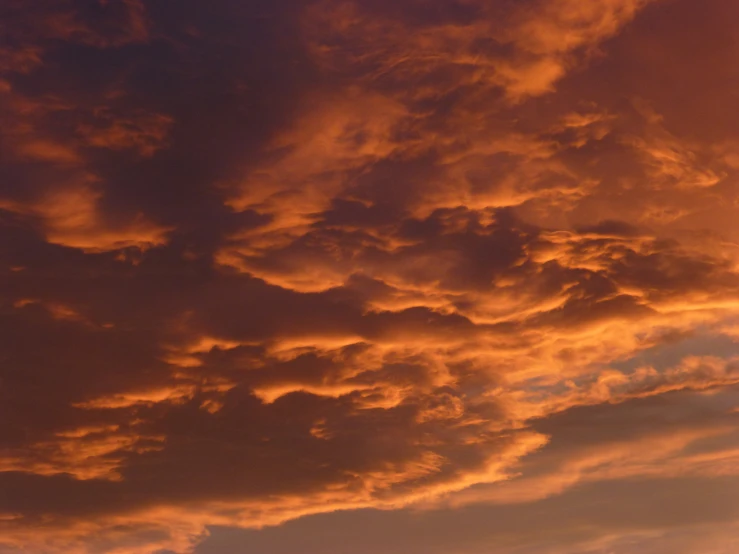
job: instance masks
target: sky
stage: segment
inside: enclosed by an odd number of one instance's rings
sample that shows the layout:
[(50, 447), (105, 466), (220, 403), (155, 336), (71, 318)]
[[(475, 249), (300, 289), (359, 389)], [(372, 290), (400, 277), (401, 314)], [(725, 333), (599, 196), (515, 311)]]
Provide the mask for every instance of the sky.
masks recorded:
[(726, 0), (5, 0), (0, 4), (0, 554), (734, 554), (739, 551), (739, 49), (739, 2)]

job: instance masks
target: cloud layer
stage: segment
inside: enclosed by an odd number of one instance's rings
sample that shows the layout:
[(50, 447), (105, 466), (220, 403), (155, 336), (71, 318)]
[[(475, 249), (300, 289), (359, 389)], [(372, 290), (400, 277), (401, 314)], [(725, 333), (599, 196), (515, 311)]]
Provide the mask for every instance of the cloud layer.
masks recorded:
[[(287, 551), (331, 521), (366, 521), (388, 531), (393, 545), (352, 536), (385, 552), (405, 542), (404, 552), (487, 552), (494, 542), (502, 552), (733, 552), (739, 514), (711, 483), (739, 488), (739, 234), (735, 227), (739, 149), (734, 110), (737, 6), (728, 0), (710, 0), (698, 10), (688, 0), (542, 0), (519, 2), (465, 0), (220, 2), (12, 2), (3, 7), (0, 73), (0, 553), (155, 553)], [(651, 493), (670, 505), (661, 518), (638, 508)], [(477, 522), (486, 513), (508, 523), (487, 530)], [(314, 552), (344, 552), (343, 546), (318, 541)], [(422, 540), (424, 525), (439, 529), (434, 545)], [(544, 509), (554, 523), (531, 529)], [(600, 494), (612, 501), (587, 510)], [(722, 506), (704, 514), (692, 504)]]

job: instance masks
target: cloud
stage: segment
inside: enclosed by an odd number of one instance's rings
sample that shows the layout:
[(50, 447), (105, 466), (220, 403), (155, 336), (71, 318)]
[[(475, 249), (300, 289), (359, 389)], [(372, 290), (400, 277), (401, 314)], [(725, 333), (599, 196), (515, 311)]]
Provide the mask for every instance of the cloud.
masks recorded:
[(313, 7), (306, 27), (314, 54), (329, 68), (347, 70), (350, 66), (366, 68), (368, 75), (380, 81), (410, 82), (421, 85), (414, 90), (418, 96), (444, 93), (450, 78), (459, 80), (456, 84), (501, 87), (512, 101), (551, 92), (554, 86), (582, 56), (591, 53), (602, 41), (615, 35), (648, 3), (637, 0), (605, 0), (587, 6), (568, 0), (526, 2), (517, 7), (476, 2), (447, 2), (437, 10), (440, 16), (448, 8), (448, 18), (418, 17), (423, 2), (411, 2), (394, 10), (381, 4), (379, 9), (367, 10), (352, 2), (324, 2)]
[(103, 109), (94, 115), (105, 124), (96, 127), (82, 123), (78, 128), (78, 132), (89, 145), (100, 148), (107, 148), (115, 150), (135, 149), (141, 156), (151, 156), (158, 150), (166, 146), (165, 141), (173, 118), (161, 114), (143, 113), (135, 113), (129, 119), (117, 118)]
[[(259, 531), (232, 531), (234, 539), (216, 529), (212, 538), (205, 541), (198, 552), (209, 552), (232, 544), (286, 553), (298, 542), (309, 552), (339, 552), (348, 541), (357, 541), (359, 553), (387, 548), (390, 553), (412, 547), (430, 552), (444, 552), (453, 547), (464, 553), (484, 552), (492, 542), (504, 552), (595, 552), (604, 548), (632, 548), (651, 553), (669, 546), (692, 552), (714, 547), (720, 553), (731, 547), (736, 514), (732, 497), (736, 487), (736, 477), (718, 475), (694, 460), (722, 458), (733, 461), (723, 467), (735, 473), (736, 420), (724, 410), (736, 400), (736, 388), (707, 395), (688, 392), (666, 397), (641, 399), (622, 404), (579, 408), (540, 421), (539, 430), (554, 433), (553, 441), (520, 463), (521, 474), (505, 482), (471, 489), (449, 496), (456, 507), (452, 511), (443, 502), (393, 514), (358, 512), (311, 517), (288, 523), (285, 527)], [(543, 517), (535, 534), (530, 530), (531, 512)], [(325, 538), (327, 528), (342, 529), (338, 537)]]
[(4, 152), (3, 169), (7, 184), (0, 191), (0, 208), (31, 219), (50, 242), (90, 251), (140, 247), (145, 248), (166, 243), (168, 227), (152, 222), (140, 212), (119, 217), (101, 207), (106, 187), (89, 147), (113, 150), (132, 150), (139, 156), (148, 157), (164, 147), (172, 120), (165, 115), (136, 109), (130, 115), (116, 104), (115, 96), (123, 94), (120, 90), (113, 91), (112, 98), (99, 98), (100, 105), (91, 107), (70, 92), (29, 94), (8, 83), (2, 92), (5, 102), (3, 109), (4, 126), (0, 138)]
[[(680, 542), (689, 553), (724, 545), (738, 517), (728, 508), (701, 515), (682, 499), (664, 520), (639, 508), (636, 481), (668, 499), (670, 483), (710, 505), (698, 486), (713, 479), (732, 484), (737, 477), (736, 346), (739, 284), (735, 144), (730, 116), (684, 105), (651, 75), (680, 75), (693, 96), (729, 106), (730, 65), (702, 73), (712, 48), (685, 60), (684, 74), (671, 72), (680, 26), (692, 21), (718, 54), (729, 50), (708, 31), (728, 33), (727, 5), (715, 0), (699, 13), (677, 2), (540, 0), (514, 3), (461, 0), (358, 3), (329, 1), (211, 5), (188, 0), (174, 4), (44, 2), (10, 4), (9, 42), (0, 53), (2, 109), (0, 196), (0, 551), (78, 554), (192, 552), (214, 526), (265, 529), (310, 516), (376, 510), (390, 518), (445, 513), (464, 530), (460, 517), (489, 509), (511, 528), (496, 530), (502, 552), (579, 552), (631, 548), (647, 552)], [(489, 550), (490, 537), (478, 528), (457, 549), (464, 554)], [(614, 504), (568, 522), (564, 516), (608, 494)], [(662, 55), (633, 57), (645, 40), (671, 46)], [(529, 525), (543, 513), (555, 514), (539, 533)], [(712, 86), (704, 92), (687, 78), (693, 70)]]

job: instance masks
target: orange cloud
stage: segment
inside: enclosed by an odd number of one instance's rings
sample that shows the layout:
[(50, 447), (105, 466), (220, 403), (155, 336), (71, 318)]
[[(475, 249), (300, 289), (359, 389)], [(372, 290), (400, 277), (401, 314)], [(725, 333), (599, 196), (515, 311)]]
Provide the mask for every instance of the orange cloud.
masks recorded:
[(147, 248), (165, 243), (168, 229), (148, 222), (140, 217), (120, 226), (110, 226), (104, 220), (97, 207), (100, 196), (91, 186), (80, 186), (63, 189), (52, 190), (37, 202), (30, 206), (6, 204), (6, 209), (39, 218), (49, 242), (82, 249), (88, 251), (104, 251), (132, 247)]
[[(583, 54), (588, 55), (604, 40), (617, 34), (648, 2), (640, 0), (604, 0), (586, 5), (572, 0), (546, 0), (512, 9), (476, 2), (464, 3), (477, 16), (463, 22), (442, 21), (435, 24), (414, 26), (415, 22), (387, 16), (382, 17), (351, 2), (323, 2), (311, 11), (306, 25), (313, 52), (328, 68), (346, 70), (351, 64), (374, 68), (368, 75), (379, 80), (389, 76), (407, 81), (443, 70), (462, 77), (456, 84), (480, 84), (503, 88), (510, 99), (514, 101), (551, 92), (556, 82), (561, 79)], [(433, 87), (421, 87), (414, 92), (418, 95), (441, 93), (450, 83), (436, 81)], [(497, 54), (495, 46), (514, 47), (514, 55)], [(493, 40), (487, 49), (485, 43)]]
[[(308, 515), (353, 510), (475, 509), (482, 504), (520, 510), (527, 522), (543, 506), (574, 506), (583, 489), (596, 493), (634, 480), (735, 479), (738, 475), (736, 330), (739, 284), (735, 129), (731, 71), (709, 60), (732, 59), (730, 10), (718, 0), (687, 17), (683, 1), (597, 0), (343, 2), (322, 0), (264, 15), (244, 6), (187, 2), (165, 7), (128, 2), (12, 2), (8, 45), (1, 50), (0, 238), (0, 549), (56, 554), (193, 552), (214, 526), (262, 529)], [(649, 532), (587, 522), (588, 538), (568, 543), (572, 553), (650, 543)], [(500, 551), (523, 554), (534, 544), (510, 533)], [(543, 531), (537, 551), (565, 551)], [(675, 36), (697, 37), (687, 54)], [(577, 535), (571, 521), (559, 538)]]
[(133, 149), (143, 156), (150, 156), (166, 145), (165, 141), (170, 127), (173, 121), (170, 117), (161, 114), (141, 113), (136, 113), (129, 119), (116, 118), (101, 110), (95, 119), (104, 122), (104, 126), (96, 126), (81, 124), (77, 130), (88, 144), (95, 147), (117, 150)]

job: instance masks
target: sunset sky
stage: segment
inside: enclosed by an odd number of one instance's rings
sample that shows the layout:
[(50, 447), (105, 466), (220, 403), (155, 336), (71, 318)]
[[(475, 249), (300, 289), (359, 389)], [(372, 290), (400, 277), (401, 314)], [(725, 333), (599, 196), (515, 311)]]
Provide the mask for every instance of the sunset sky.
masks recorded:
[(739, 0), (0, 0), (0, 554), (736, 554), (739, 550)]

